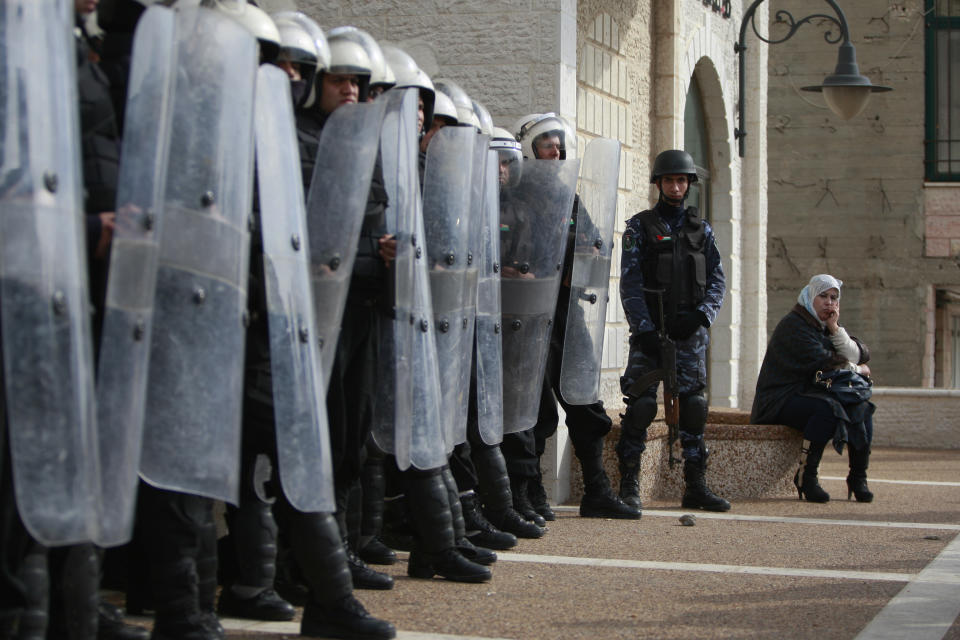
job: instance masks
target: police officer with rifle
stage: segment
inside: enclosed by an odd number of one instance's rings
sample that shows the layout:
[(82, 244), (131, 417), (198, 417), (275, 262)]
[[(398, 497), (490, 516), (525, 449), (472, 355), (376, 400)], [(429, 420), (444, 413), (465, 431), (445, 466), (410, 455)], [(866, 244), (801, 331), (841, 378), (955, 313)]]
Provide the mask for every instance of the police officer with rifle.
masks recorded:
[(622, 238), (621, 299), (631, 329), (629, 361), (620, 382), (627, 406), (617, 449), (621, 474), (620, 497), (626, 502), (640, 508), (638, 473), (649, 426), (657, 412), (656, 390), (660, 380), (665, 382), (664, 402), (670, 429), (671, 465), (674, 461), (672, 445), (678, 434), (681, 443), (685, 485), (682, 507), (716, 511), (729, 511), (730, 502), (714, 494), (706, 485), (705, 474), (708, 451), (703, 439), (708, 407), (703, 391), (706, 386), (706, 352), (709, 341), (707, 330), (717, 316), (725, 291), (725, 278), (711, 225), (699, 217), (697, 208), (684, 206), (691, 184), (698, 180), (692, 157), (682, 150), (668, 150), (657, 155), (650, 180), (661, 192), (654, 209), (640, 212), (628, 221)]

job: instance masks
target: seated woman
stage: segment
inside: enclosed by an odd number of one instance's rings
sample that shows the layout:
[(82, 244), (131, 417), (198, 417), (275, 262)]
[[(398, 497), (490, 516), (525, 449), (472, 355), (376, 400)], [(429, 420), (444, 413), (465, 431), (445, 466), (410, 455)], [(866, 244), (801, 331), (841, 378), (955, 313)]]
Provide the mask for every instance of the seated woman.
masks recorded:
[(848, 445), (849, 473), (847, 477), (848, 499), (852, 493), (858, 502), (870, 502), (874, 498), (867, 485), (866, 476), (872, 437), (874, 405), (868, 401), (842, 404), (837, 396), (815, 383), (818, 373), (846, 368), (869, 378), (869, 351), (859, 340), (850, 337), (838, 323), (841, 281), (822, 273), (813, 277), (800, 293), (797, 304), (781, 319), (769, 342), (758, 379), (750, 421), (757, 424), (784, 424), (801, 431), (810, 445), (802, 451), (806, 457), (801, 480), (799, 468), (794, 478), (799, 497), (814, 502), (828, 502), (829, 494), (820, 487), (817, 478), (818, 468), (826, 443), (832, 439), (837, 452), (842, 454), (844, 442)]

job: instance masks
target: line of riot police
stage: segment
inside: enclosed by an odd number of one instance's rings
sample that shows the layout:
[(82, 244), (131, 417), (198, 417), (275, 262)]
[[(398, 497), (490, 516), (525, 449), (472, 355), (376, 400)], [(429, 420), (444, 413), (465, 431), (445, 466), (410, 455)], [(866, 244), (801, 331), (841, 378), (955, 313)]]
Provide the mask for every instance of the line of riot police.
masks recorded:
[[(408, 576), (468, 582), (490, 581), (495, 552), (544, 535), (545, 516), (533, 427), (554, 392), (570, 406), (606, 416), (597, 397), (621, 149), (613, 140), (593, 140), (578, 161), (575, 132), (556, 114), (530, 114), (508, 133), (452, 79), (430, 79), (408, 54), (350, 26), (325, 31), (302, 12), (266, 11), (242, 0), (104, 0), (98, 16), (105, 33), (97, 61), (74, 50), (73, 0), (9, 0), (2, 5), (0, 280), (4, 418), (0, 435), (0, 638), (143, 638), (147, 631), (128, 625), (98, 598), (103, 548), (109, 548), (105, 582), (124, 588), (128, 613), (153, 613), (152, 640), (210, 640), (226, 637), (217, 615), (288, 621), (302, 605), (301, 635), (352, 638), (394, 638), (394, 626), (370, 615), (353, 595), (354, 588), (391, 589), (394, 579), (367, 565), (396, 563), (395, 549), (409, 550)], [(585, 474), (584, 516), (637, 518), (641, 513), (614, 495), (598, 458), (607, 423), (572, 434)], [(218, 542), (214, 506), (226, 502), (227, 536)]]

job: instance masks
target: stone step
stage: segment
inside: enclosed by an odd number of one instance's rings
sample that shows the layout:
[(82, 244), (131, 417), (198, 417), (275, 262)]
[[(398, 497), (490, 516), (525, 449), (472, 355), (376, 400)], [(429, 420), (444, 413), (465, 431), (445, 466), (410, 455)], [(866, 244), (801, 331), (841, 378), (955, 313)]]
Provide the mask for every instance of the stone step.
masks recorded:
[[(795, 493), (792, 480), (798, 465), (802, 435), (797, 431), (782, 425), (749, 425), (749, 412), (735, 409), (710, 408), (704, 437), (710, 452), (707, 473), (708, 486), (717, 494), (732, 500), (740, 498), (787, 497)], [(682, 462), (670, 468), (667, 447), (668, 432), (661, 405), (657, 417), (648, 430), (647, 449), (641, 460), (640, 491), (642, 500), (661, 499), (680, 501), (683, 491)], [(614, 488), (618, 489), (620, 476), (615, 448), (620, 436), (620, 417), (616, 411), (607, 411), (614, 423), (604, 442), (603, 464)], [(578, 504), (583, 493), (582, 474), (578, 458), (571, 455), (569, 504)], [(675, 457), (680, 458), (679, 442), (676, 442)]]

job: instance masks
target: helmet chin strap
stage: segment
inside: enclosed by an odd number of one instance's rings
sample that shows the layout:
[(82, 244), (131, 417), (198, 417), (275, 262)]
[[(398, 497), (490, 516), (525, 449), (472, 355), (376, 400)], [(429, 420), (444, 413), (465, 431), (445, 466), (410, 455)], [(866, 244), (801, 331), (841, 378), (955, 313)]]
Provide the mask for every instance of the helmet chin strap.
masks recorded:
[(683, 205), (689, 194), (690, 189), (689, 184), (681, 199), (676, 199), (668, 197), (663, 191), (661, 186), (660, 179), (658, 179), (657, 184), (660, 195), (659, 196), (660, 200), (671, 206), (678, 207), (683, 206)]

